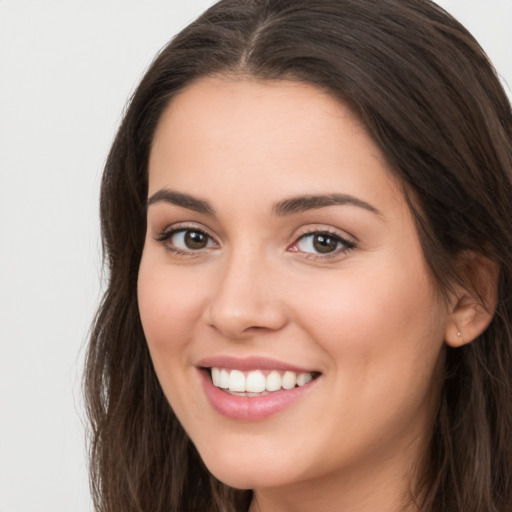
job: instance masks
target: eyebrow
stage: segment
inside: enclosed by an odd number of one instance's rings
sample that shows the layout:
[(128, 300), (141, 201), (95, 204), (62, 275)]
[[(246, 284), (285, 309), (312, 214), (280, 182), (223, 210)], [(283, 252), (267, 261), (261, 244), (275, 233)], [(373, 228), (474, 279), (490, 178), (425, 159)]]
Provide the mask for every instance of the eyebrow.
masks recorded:
[(306, 195), (294, 197), (278, 202), (273, 208), (273, 213), (278, 216), (285, 216), (300, 213), (308, 210), (338, 205), (350, 205), (365, 209), (382, 217), (381, 212), (373, 206), (366, 202), (353, 196), (346, 194), (327, 194), (325, 195)]
[[(272, 210), (273, 214), (280, 217), (301, 213), (308, 210), (339, 205), (352, 205), (382, 216), (381, 212), (373, 206), (366, 202), (353, 196), (346, 194), (324, 194), (320, 195), (305, 195), (292, 197), (278, 202), (274, 206)], [(159, 202), (165, 202), (195, 211), (204, 214), (212, 216), (216, 215), (215, 209), (207, 201), (196, 198), (191, 195), (167, 189), (161, 189), (150, 197), (147, 204), (148, 207)]]
[(159, 202), (164, 202), (172, 204), (195, 211), (199, 213), (215, 216), (215, 210), (207, 201), (196, 198), (190, 195), (166, 189), (161, 189), (150, 197), (147, 204), (148, 207)]

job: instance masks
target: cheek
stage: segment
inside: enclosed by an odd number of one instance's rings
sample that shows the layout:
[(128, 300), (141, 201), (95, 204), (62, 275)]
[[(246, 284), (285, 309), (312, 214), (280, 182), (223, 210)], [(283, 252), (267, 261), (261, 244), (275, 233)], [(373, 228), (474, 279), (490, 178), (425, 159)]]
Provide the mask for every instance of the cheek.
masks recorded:
[(190, 350), (202, 311), (202, 299), (194, 291), (197, 287), (193, 286), (190, 279), (184, 278), (181, 272), (173, 272), (171, 268), (151, 261), (143, 257), (139, 271), (138, 286), (138, 299), (141, 321), (155, 371), (163, 391), (169, 403), (178, 417), (185, 419), (187, 424), (202, 423), (201, 410), (204, 405), (198, 400), (199, 390), (190, 387), (191, 378), (195, 376), (195, 368), (192, 363)]
[(194, 328), (201, 313), (200, 298), (194, 293), (193, 287), (189, 294), (190, 282), (185, 279), (179, 279), (180, 274), (164, 268), (143, 257), (139, 271), (138, 284), (138, 302), (141, 319), (146, 339), (156, 367), (158, 366), (158, 359), (163, 356), (167, 358), (179, 358), (181, 349), (193, 336)]
[(438, 371), (443, 342), (443, 314), (438, 304), (433, 287), (425, 269), (417, 265), (408, 265), (386, 266), (387, 273), (373, 271), (363, 276), (357, 272), (346, 272), (334, 287), (327, 282), (303, 301), (303, 320), (308, 322), (304, 327), (329, 357), (331, 366), (325, 376), (333, 390), (332, 397), (339, 397), (330, 404), (333, 418), (329, 435), (339, 438), (341, 430), (345, 439), (353, 439), (354, 446), (361, 448), (371, 439), (376, 447), (384, 439), (393, 439), (405, 432), (423, 433), (428, 427), (435, 409), (439, 377)]
[(403, 382), (417, 383), (420, 379), (424, 384), (425, 393), (428, 386), (442, 347), (446, 316), (439, 304), (433, 284), (420, 253), (415, 257), (400, 260), (396, 255), (370, 267), (364, 273), (355, 269), (345, 272), (335, 279), (330, 278), (315, 288), (301, 303), (302, 321), (307, 322), (307, 329), (330, 356), (332, 365), (344, 371), (336, 373), (364, 387), (380, 382), (383, 387), (406, 389)]

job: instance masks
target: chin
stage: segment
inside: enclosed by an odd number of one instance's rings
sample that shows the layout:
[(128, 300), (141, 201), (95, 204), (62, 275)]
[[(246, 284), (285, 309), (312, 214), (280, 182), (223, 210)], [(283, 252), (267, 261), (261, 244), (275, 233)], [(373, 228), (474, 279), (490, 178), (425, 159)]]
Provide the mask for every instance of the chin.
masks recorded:
[(211, 467), (207, 466), (213, 476), (225, 484), (233, 488), (244, 490), (249, 489), (260, 489), (272, 487), (279, 487), (286, 483), (281, 480), (282, 476), (273, 471), (255, 471), (254, 468), (226, 467)]
[(228, 486), (238, 489), (249, 489), (277, 487), (291, 483), (299, 475), (292, 474), (286, 464), (283, 460), (279, 461), (276, 457), (255, 457), (247, 458), (235, 450), (223, 456), (210, 454), (202, 458), (207, 468), (213, 476)]

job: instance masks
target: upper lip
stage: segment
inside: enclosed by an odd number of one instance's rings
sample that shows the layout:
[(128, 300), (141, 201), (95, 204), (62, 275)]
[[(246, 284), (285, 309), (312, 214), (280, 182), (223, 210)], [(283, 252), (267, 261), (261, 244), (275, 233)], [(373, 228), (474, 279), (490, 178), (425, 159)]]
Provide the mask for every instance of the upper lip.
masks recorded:
[(319, 373), (318, 371), (301, 367), (271, 358), (251, 356), (253, 357), (240, 358), (224, 355), (203, 358), (196, 365), (203, 368), (209, 368), (213, 367), (229, 369), (235, 369), (243, 371), (262, 370), (276, 370), (291, 371), (299, 373)]

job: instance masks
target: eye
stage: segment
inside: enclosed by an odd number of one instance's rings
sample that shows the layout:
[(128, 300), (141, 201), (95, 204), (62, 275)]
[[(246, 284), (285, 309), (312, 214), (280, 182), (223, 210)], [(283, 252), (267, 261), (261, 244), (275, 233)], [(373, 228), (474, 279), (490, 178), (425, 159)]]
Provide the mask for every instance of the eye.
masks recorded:
[(161, 234), (155, 239), (159, 242), (165, 243), (167, 249), (177, 253), (188, 253), (218, 246), (207, 233), (199, 229), (187, 228), (181, 228), (179, 229), (174, 229)]
[(323, 255), (333, 255), (345, 252), (355, 247), (354, 243), (336, 234), (323, 231), (317, 231), (315, 232), (307, 233), (303, 235), (295, 242), (291, 248), (292, 251), (301, 252), (308, 254), (320, 256)]

